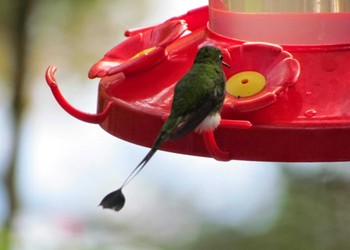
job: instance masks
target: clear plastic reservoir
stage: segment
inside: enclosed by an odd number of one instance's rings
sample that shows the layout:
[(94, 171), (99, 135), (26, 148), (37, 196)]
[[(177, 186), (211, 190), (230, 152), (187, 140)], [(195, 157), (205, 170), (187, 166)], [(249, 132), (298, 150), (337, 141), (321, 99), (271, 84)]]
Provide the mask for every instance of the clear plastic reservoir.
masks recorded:
[(350, 0), (209, 0), (210, 17), (209, 28), (214, 32), (224, 36), (240, 40), (251, 41), (262, 41), (290, 45), (294, 44), (299, 45), (309, 45), (313, 44), (317, 45), (340, 44), (350, 43)]

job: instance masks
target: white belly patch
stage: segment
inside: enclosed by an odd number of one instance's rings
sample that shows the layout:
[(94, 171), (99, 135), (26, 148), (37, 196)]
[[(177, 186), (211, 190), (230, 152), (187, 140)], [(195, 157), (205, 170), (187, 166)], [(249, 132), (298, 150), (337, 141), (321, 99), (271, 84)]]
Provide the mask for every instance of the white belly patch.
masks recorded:
[(216, 114), (211, 114), (209, 115), (196, 127), (195, 132), (200, 133), (205, 132), (210, 130), (214, 130), (219, 126), (221, 119), (220, 113), (214, 113)]

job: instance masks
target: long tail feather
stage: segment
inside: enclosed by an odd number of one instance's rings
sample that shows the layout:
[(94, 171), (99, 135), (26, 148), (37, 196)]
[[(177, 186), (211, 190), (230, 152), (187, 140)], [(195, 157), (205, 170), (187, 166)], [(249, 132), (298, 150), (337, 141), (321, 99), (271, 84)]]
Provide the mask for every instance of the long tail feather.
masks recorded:
[(156, 152), (159, 149), (154, 147), (149, 151), (149, 152), (144, 158), (135, 168), (126, 179), (122, 185), (122, 188), (126, 186), (143, 168)]
[(155, 141), (151, 149), (148, 153), (143, 159), (135, 168), (126, 179), (121, 187), (122, 188), (126, 186), (144, 167), (147, 163), (152, 157), (160, 147), (163, 143), (168, 137), (169, 136), (167, 132), (163, 130), (162, 130)]

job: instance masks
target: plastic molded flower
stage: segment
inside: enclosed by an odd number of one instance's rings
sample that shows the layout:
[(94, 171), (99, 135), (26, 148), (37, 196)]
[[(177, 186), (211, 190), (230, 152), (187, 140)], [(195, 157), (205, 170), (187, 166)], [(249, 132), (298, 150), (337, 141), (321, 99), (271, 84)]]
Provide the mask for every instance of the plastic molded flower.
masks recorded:
[(296, 83), (298, 79), (300, 71), (300, 66), (298, 61), (290, 53), (286, 51), (280, 46), (274, 44), (264, 43), (245, 43), (241, 45), (231, 47), (227, 49), (231, 59), (231, 71), (226, 84), (227, 96), (225, 103), (229, 103), (232, 109), (239, 111), (250, 111), (262, 108), (276, 101), (277, 97), (285, 93), (290, 86)]
[(156, 26), (143, 28), (135, 30), (126, 31), (126, 35), (131, 37), (122, 43), (118, 45), (105, 54), (105, 55), (102, 59), (92, 66), (89, 72), (89, 78), (102, 77), (116, 74), (122, 72), (125, 74), (129, 74), (139, 72), (143, 70), (146, 70), (156, 65), (160, 62), (167, 56), (165, 48), (171, 43), (181, 36), (187, 29), (187, 23), (183, 20), (170, 20)]

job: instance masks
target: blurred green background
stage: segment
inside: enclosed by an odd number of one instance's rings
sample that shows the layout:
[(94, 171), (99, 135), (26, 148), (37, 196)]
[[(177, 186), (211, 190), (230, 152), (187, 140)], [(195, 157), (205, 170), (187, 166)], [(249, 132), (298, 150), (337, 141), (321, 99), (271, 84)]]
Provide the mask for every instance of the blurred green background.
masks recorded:
[(119, 214), (96, 207), (104, 195), (117, 187), (130, 171), (147, 152), (145, 148), (122, 141), (109, 135), (98, 126), (84, 123), (69, 116), (58, 106), (44, 80), (44, 72), (49, 64), (58, 66), (57, 79), (63, 93), (73, 105), (87, 112), (95, 112), (98, 80), (88, 80), (87, 75), (89, 68), (114, 46), (122, 41), (124, 29), (160, 23), (168, 18), (185, 13), (187, 10), (207, 4), (205, 0), (132, 0), (128, 1), (118, 0), (1, 0), (0, 5), (0, 178), (0, 249), (36, 250), (149, 249), (302, 249), (308, 250), (349, 249), (350, 217), (350, 172), (346, 163), (283, 164), (234, 161), (223, 163), (210, 159), (158, 152), (147, 167), (126, 192), (128, 199), (124, 210)]

